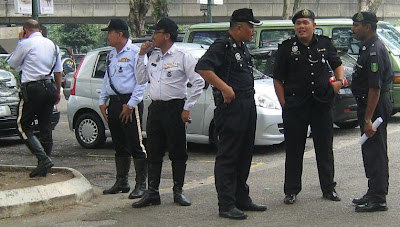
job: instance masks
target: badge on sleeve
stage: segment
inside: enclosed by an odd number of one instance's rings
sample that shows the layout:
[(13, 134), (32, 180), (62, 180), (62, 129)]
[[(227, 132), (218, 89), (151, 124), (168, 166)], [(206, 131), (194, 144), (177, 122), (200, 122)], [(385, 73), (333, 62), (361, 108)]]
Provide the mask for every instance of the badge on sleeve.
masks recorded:
[(377, 72), (379, 68), (378, 63), (371, 63), (371, 71), (375, 73)]

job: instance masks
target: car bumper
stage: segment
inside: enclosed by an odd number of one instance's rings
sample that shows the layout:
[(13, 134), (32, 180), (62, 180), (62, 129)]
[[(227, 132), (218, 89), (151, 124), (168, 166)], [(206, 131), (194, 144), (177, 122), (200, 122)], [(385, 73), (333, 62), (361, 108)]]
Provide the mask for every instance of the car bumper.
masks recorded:
[(257, 107), (257, 119), (255, 139), (255, 145), (268, 145), (279, 144), (284, 141), (283, 126), (282, 114), (282, 110), (274, 109), (270, 109)]
[(355, 99), (351, 92), (350, 88), (345, 88), (347, 89), (341, 89), (340, 93), (336, 96), (335, 101), (335, 103), (333, 109), (334, 118), (334, 122), (347, 122), (356, 121), (357, 119), (357, 104)]

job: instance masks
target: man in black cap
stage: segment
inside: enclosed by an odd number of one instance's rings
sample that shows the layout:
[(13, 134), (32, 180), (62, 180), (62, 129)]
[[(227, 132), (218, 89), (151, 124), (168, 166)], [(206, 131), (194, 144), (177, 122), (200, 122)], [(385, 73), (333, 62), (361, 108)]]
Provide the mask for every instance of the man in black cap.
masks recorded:
[[(341, 60), (329, 37), (313, 34), (316, 26), (314, 13), (310, 10), (304, 9), (295, 14), (292, 19), (295, 26), (296, 36), (287, 40), (280, 44), (278, 49), (273, 77), (276, 94), (282, 107), (282, 114), (284, 125), (285, 148), (286, 152), (284, 191), (285, 195), (284, 204), (295, 204), (297, 194), (302, 190), (302, 181), (303, 159), (308, 127), (310, 125), (312, 130), (321, 190), (322, 188), (323, 198), (334, 201), (341, 201), (335, 190), (333, 147), (333, 117), (332, 108), (334, 97), (343, 85), (344, 71)], [(332, 76), (331, 71), (332, 69), (337, 82), (330, 83), (328, 79)]]
[(218, 138), (218, 151), (216, 157), (214, 174), (216, 187), (218, 195), (219, 216), (232, 219), (246, 219), (247, 215), (241, 211), (265, 211), (268, 207), (255, 204), (249, 196), (249, 187), (247, 183), (254, 147), (255, 130), (257, 117), (254, 96), (254, 83), (251, 58), (245, 42), (251, 42), (254, 34), (254, 26), (263, 24), (254, 18), (252, 10), (247, 8), (242, 8), (234, 11), (231, 17), (229, 31), (223, 36), (216, 39), (196, 65), (196, 71), (208, 82), (213, 85), (213, 92), (216, 108), (214, 112), (214, 122)]
[[(378, 38), (376, 33), (377, 25), (377, 19), (375, 13), (371, 12), (358, 12), (353, 17), (353, 25), (352, 29), (354, 38), (361, 41), (359, 55), (353, 76), (352, 87), (352, 91), (357, 101), (358, 106), (357, 111), (361, 134), (365, 133), (369, 139), (362, 146), (362, 153), (365, 172), (368, 179), (368, 189), (365, 195), (360, 198), (353, 199), (353, 204), (359, 205), (354, 209), (358, 212), (386, 211), (388, 209), (386, 203), (386, 196), (388, 193), (389, 177), (387, 147), (387, 122), (392, 112), (392, 105), (389, 93), (389, 89), (393, 80), (393, 74), (388, 54), (384, 45)], [(379, 117), (383, 118), (383, 123), (375, 130), (372, 126), (372, 122)]]
[[(167, 151), (172, 164), (173, 184), (173, 192), (174, 202), (181, 206), (191, 206), (190, 202), (183, 193), (183, 188), (186, 170), (186, 164), (188, 157), (186, 145), (186, 131), (185, 124), (191, 122), (190, 112), (196, 102), (201, 95), (204, 85), (204, 80), (194, 70), (196, 62), (192, 55), (178, 48), (175, 44), (178, 33), (178, 27), (174, 21), (168, 18), (163, 18), (151, 29), (155, 30), (152, 36), (153, 42), (147, 42), (142, 44), (137, 65), (137, 72), (136, 76), (139, 84), (150, 82), (150, 88), (149, 92), (152, 102), (148, 109), (148, 114), (146, 132), (147, 132), (148, 176), (148, 190), (141, 200), (132, 204), (132, 207), (139, 208), (151, 205), (160, 205), (161, 201), (160, 198), (159, 189), (163, 158)], [(144, 60), (147, 53), (151, 48), (155, 48), (152, 53), (146, 66)], [(187, 92), (188, 81), (191, 85), (190, 96)]]
[[(101, 29), (103, 31), (107, 31), (107, 41), (110, 46), (114, 47), (107, 57), (107, 69), (103, 80), (103, 84), (99, 99), (99, 107), (104, 118), (108, 123), (116, 153), (115, 154), (115, 162), (117, 171), (115, 184), (109, 189), (103, 191), (103, 194), (115, 194), (120, 192), (125, 193), (129, 192), (130, 188), (128, 180), (128, 175), (131, 164), (131, 156), (133, 157), (136, 174), (136, 186), (129, 196), (130, 199), (139, 198), (142, 196), (146, 188), (147, 169), (146, 152), (142, 140), (140, 121), (143, 110), (143, 103), (142, 101), (146, 85), (139, 85), (136, 80), (136, 63), (138, 59), (139, 47), (133, 44), (129, 38), (128, 26), (125, 21), (118, 19), (111, 19), (107, 28)], [(109, 99), (109, 105), (106, 104)]]

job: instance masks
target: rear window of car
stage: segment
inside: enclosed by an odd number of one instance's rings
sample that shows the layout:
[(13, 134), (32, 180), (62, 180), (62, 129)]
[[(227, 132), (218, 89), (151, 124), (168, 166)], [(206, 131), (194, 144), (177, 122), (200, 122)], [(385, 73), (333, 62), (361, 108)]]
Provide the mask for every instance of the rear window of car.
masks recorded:
[(95, 71), (93, 75), (93, 78), (103, 78), (105, 74), (106, 70), (106, 61), (108, 53), (109, 52), (102, 52), (104, 53), (100, 53), (97, 61)]
[(280, 29), (278, 30), (264, 30), (261, 32), (260, 39), (260, 47), (278, 47), (278, 44), (287, 39), (295, 35), (295, 33), (294, 29)]

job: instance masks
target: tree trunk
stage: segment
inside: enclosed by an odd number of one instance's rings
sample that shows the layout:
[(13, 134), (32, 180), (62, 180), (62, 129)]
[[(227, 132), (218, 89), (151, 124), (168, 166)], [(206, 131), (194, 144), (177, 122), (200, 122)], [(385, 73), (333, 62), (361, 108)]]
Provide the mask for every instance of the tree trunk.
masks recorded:
[(129, 0), (129, 5), (130, 9), (128, 19), (128, 24), (131, 28), (132, 36), (135, 37), (141, 36), (145, 34), (145, 30), (144, 26), (145, 22), (144, 18), (148, 11), (150, 7), (150, 1), (152, 0)]
[(282, 19), (289, 19), (290, 14), (289, 16), (289, 14), (290, 0), (284, 0), (283, 8)]
[(293, 10), (293, 14), (292, 12), (293, 15), (300, 9), (301, 1), (302, 0), (295, 0), (294, 3)]
[(376, 13), (381, 5), (383, 0), (358, 0), (359, 6), (359, 10), (362, 11), (371, 11)]
[(152, 17), (154, 18), (155, 22), (156, 22), (162, 18), (164, 17), (168, 17), (168, 10), (169, 12), (168, 4), (168, 0), (151, 0), (151, 3), (153, 7)]

